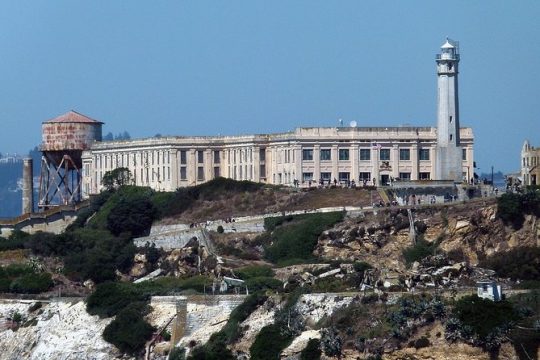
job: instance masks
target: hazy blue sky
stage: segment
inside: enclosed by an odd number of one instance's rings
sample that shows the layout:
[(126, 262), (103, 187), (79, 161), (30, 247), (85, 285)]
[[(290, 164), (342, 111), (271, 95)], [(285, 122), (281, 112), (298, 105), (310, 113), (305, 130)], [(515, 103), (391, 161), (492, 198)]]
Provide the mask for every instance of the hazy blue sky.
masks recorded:
[(73, 109), (105, 122), (104, 133), (127, 130), (133, 137), (147, 137), (157, 133), (173, 135), (203, 135), (278, 132), (301, 126), (335, 126), (340, 117), (346, 124), (355, 119), (359, 126), (392, 126), (406, 124), (417, 126), (436, 126), (436, 77), (434, 57), (447, 36), (459, 40), (461, 45), (460, 106), (461, 125), (473, 127), (476, 139), (475, 155), (481, 173), (493, 165), (504, 172), (518, 169), (521, 145), (526, 137), (540, 147), (540, 1), (253, 1), (49, 1), (13, 1), (0, 2), (0, 152), (23, 152), (39, 143), (41, 122)]

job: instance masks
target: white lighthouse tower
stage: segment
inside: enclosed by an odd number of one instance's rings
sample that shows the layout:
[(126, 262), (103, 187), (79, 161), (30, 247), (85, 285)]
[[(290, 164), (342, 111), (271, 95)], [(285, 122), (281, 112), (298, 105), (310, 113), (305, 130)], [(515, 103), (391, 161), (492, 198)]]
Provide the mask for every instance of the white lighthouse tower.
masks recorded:
[(462, 152), (460, 144), (459, 106), (458, 93), (458, 67), (460, 58), (459, 51), (459, 44), (447, 38), (446, 42), (441, 46), (441, 53), (436, 55), (438, 81), (437, 132), (437, 152), (435, 172), (435, 180), (452, 180), (458, 182), (463, 181), (462, 158)]

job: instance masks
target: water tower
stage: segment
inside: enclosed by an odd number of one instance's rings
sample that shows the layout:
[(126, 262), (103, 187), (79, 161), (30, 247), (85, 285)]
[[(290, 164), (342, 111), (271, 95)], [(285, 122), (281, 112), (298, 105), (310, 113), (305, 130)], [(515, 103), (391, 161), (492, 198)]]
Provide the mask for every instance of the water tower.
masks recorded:
[(51, 120), (42, 123), (42, 141), (41, 148), (42, 154), (39, 195), (38, 207), (43, 210), (54, 206), (75, 204), (81, 200), (81, 177), (82, 163), (81, 156), (83, 151), (90, 148), (93, 142), (102, 140), (102, 123), (72, 110), (65, 114)]

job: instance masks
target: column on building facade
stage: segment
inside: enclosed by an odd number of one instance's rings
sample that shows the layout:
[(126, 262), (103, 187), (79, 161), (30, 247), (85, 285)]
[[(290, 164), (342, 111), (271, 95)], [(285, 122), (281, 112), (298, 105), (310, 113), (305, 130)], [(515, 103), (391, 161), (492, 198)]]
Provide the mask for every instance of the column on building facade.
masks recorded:
[(350, 149), (351, 155), (350, 153), (351, 159), (352, 167), (351, 169), (350, 180), (354, 180), (356, 182), (360, 181), (359, 180), (359, 145), (357, 144), (353, 144)]
[(301, 183), (303, 177), (302, 170), (302, 150), (300, 145), (295, 145), (293, 146), (294, 156), (294, 174), (292, 175), (293, 179), (291, 181), (295, 179), (299, 180)]
[(374, 178), (375, 180), (375, 184), (372, 183), (372, 185), (380, 186), (379, 163), (379, 152), (377, 148), (372, 146), (371, 151), (371, 160), (372, 166), (371, 175), (372, 179), (369, 180), (373, 181)]
[(430, 175), (430, 179), (436, 179), (437, 174), (436, 173), (438, 164), (437, 163), (438, 154), (437, 151), (437, 145), (433, 143), (430, 147), (430, 160), (431, 166)]
[(320, 146), (319, 144), (315, 144), (313, 148), (313, 156), (314, 166), (313, 179), (316, 183), (317, 182), (319, 181), (321, 177), (320, 172), (321, 174), (320, 165)]
[(196, 150), (192, 148), (188, 150), (186, 154), (187, 156), (187, 176), (188, 184), (191, 186), (196, 184), (197, 178), (197, 165), (198, 167), (197, 161)]
[(178, 149), (171, 149), (170, 153), (170, 157), (171, 185), (172, 189), (170, 190), (174, 191), (176, 188), (180, 187), (179, 176), (179, 169), (178, 165), (179, 161)]
[(332, 175), (331, 181), (333, 182), (334, 179), (338, 179), (339, 177), (338, 165), (339, 159), (338, 155), (339, 157), (338, 145), (332, 145), (331, 150), (332, 173)]
[(204, 181), (208, 181), (214, 178), (213, 169), (213, 150), (211, 149), (205, 149), (204, 152), (203, 167), (204, 165)]
[(398, 144), (394, 144), (392, 145), (391, 156), (391, 166), (392, 168), (391, 172), (391, 176), (395, 179), (399, 178), (399, 173), (400, 153), (399, 155), (400, 150)]
[(418, 152), (418, 145), (419, 144), (416, 143), (412, 144), (410, 152), (411, 152), (410, 156), (412, 166), (411, 173), (411, 180), (418, 180), (419, 167)]

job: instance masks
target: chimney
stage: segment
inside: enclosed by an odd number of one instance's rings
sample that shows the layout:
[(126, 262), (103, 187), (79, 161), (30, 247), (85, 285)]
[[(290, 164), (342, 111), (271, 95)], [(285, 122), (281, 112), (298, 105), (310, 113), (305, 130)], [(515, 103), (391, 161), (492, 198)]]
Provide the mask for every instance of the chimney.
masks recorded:
[(24, 158), (23, 161), (23, 172), (22, 195), (22, 214), (32, 213), (33, 211), (33, 160), (30, 158)]

